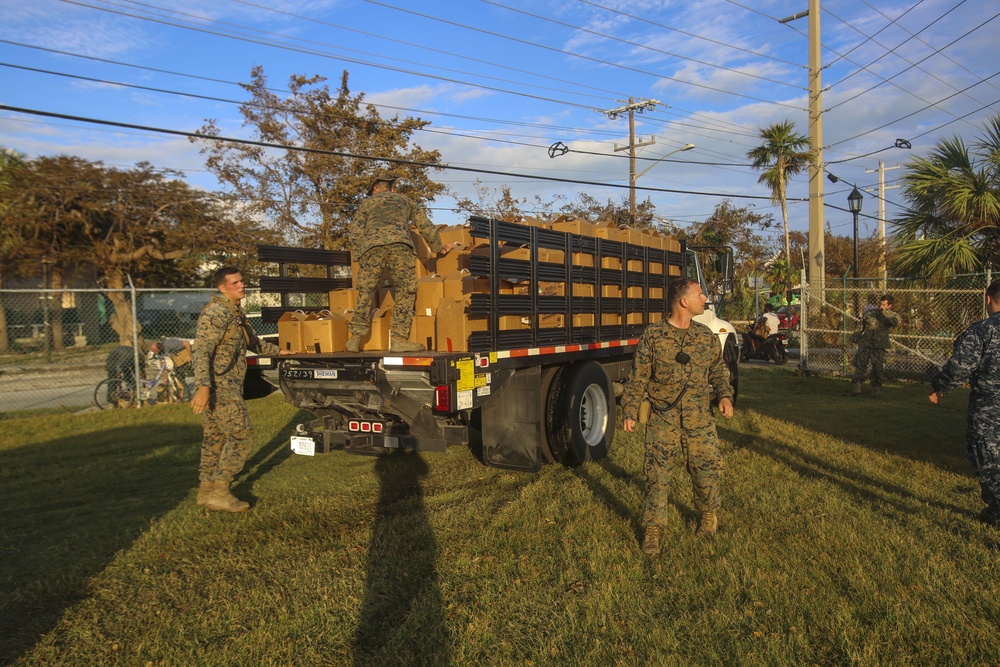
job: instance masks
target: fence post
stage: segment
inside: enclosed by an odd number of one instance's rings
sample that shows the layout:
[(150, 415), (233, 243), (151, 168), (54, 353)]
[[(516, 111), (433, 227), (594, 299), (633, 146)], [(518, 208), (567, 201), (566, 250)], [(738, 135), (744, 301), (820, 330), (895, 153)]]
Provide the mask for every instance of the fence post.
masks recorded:
[(138, 341), (137, 299), (136, 289), (129, 273), (127, 277), (130, 289), (131, 303), (133, 355), (134, 359), (135, 394), (136, 408), (142, 407), (142, 398), (141, 393), (142, 379), (140, 371)]
[(799, 313), (800, 321), (799, 335), (800, 345), (800, 367), (804, 372), (808, 367), (808, 319), (807, 312), (811, 306), (811, 287), (807, 281), (802, 280), (800, 287), (800, 294), (804, 293), (806, 301), (800, 301)]
[(842, 339), (843, 345), (842, 368), (842, 373), (846, 374), (847, 370), (847, 358), (848, 354), (847, 347), (848, 340), (847, 327), (847, 273), (846, 269), (842, 279), (843, 303), (843, 334)]

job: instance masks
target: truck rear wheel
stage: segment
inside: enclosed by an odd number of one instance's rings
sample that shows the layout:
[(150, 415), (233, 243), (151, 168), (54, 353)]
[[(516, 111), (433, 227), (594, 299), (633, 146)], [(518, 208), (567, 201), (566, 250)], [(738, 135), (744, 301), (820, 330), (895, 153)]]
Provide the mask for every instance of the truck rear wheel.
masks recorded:
[(552, 378), (547, 398), (545, 419), (547, 448), (546, 457), (568, 465), (575, 465), (605, 457), (611, 446), (614, 436), (616, 415), (614, 397), (610, 380), (601, 364), (590, 361), (559, 369)]

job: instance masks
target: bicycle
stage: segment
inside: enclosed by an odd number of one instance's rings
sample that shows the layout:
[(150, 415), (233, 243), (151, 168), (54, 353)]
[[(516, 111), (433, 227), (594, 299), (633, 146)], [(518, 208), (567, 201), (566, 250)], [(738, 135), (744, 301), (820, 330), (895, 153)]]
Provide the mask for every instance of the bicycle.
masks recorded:
[[(152, 404), (161, 401), (168, 403), (187, 401), (186, 383), (174, 372), (172, 363), (166, 358), (161, 358), (156, 376), (152, 379), (139, 379), (139, 390), (142, 401)], [(98, 408), (103, 409), (125, 408), (136, 405), (136, 385), (133, 372), (118, 372), (101, 381), (95, 389), (94, 401)]]

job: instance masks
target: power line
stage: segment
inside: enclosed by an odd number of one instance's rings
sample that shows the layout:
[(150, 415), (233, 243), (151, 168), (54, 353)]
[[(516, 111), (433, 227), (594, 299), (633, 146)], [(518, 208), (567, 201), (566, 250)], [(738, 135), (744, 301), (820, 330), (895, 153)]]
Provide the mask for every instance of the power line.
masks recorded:
[(626, 45), (647, 50), (710, 67), (769, 82), (787, 86), (802, 90), (800, 86), (788, 82), (749, 73), (738, 69), (711, 63), (635, 42), (596, 31), (581, 26), (577, 26), (506, 5), (490, 0), (479, 0), (482, 2), (517, 13), (568, 28), (626, 44)]
[(368, 3), (449, 25), (530, 46), (625, 70), (694, 87), (765, 103), (798, 110), (802, 110), (792, 105), (718, 88), (667, 76), (661, 73), (654, 73), (618, 63), (603, 60), (582, 54), (546, 45), (459, 23), (454, 21), (395, 6), (376, 0), (363, 0)]
[[(178, 130), (43, 111), (0, 104), (0, 109), (13, 112), (101, 125), (134, 129), (202, 140), (215, 141), (324, 155), (393, 164), (407, 165), (439, 170), (449, 170), (496, 175), (507, 177), (582, 185), (592, 185), (622, 189), (633, 187), (628, 184), (605, 183), (556, 177), (459, 166), (442, 163), (432, 163), (396, 158), (365, 155), (346, 152), (279, 144), (215, 135), (210, 135)], [(637, 190), (675, 194), (745, 199), (770, 200), (770, 196), (748, 195), (634, 186)], [(808, 201), (806, 200), (790, 199), (789, 201)]]
[(580, 2), (635, 20), (644, 22), (659, 28), (679, 33), (696, 39), (703, 40), (716, 45), (722, 46), (746, 53), (753, 56), (771, 60), (800, 68), (804, 67), (800, 64), (789, 61), (766, 54), (741, 47), (669, 26), (632, 14), (610, 7), (605, 6), (589, 0), (577, 0)]

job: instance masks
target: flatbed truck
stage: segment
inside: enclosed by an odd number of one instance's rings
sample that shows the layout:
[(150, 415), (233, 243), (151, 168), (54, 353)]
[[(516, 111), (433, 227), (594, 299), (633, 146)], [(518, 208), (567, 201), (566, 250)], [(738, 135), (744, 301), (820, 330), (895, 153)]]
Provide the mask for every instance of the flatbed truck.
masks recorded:
[[(294, 354), (277, 359), (278, 383), (288, 402), (313, 413), (316, 419), (297, 425), (290, 447), (298, 454), (313, 455), (339, 448), (350, 452), (377, 455), (399, 450), (444, 451), (449, 445), (478, 445), (484, 465), (533, 472), (544, 463), (578, 464), (606, 457), (616, 430), (616, 403), (629, 373), (640, 333), (652, 321), (666, 317), (668, 278), (686, 274), (706, 285), (696, 249), (680, 244), (680, 252), (475, 216), (469, 219), (471, 236), (485, 241), (486, 251), (471, 257), (471, 275), (490, 281), (489, 293), (471, 294), (468, 313), (487, 320), (486, 330), (472, 332), (463, 351), (431, 351), (401, 354), (385, 351)], [(259, 261), (278, 264), (278, 275), (261, 277), (261, 291), (280, 293), (282, 306), (262, 310), (263, 321), (275, 321), (289, 309), (288, 294), (350, 287), (350, 278), (337, 277), (351, 260), (348, 252), (262, 246), (258, 250)], [(718, 318), (712, 303), (697, 319), (715, 331), (735, 389), (738, 385), (739, 338), (732, 324)], [(305, 263), (326, 267), (327, 278), (290, 278), (288, 267)], [(732, 285), (732, 250), (722, 248), (722, 283)], [(500, 319), (519, 315), (531, 324), (526, 329), (502, 330)], [(501, 293), (501, 281), (515, 281), (526, 287), (521, 294)], [(561, 327), (540, 328), (541, 315), (560, 315)], [(504, 247), (528, 248), (520, 260), (504, 257)], [(561, 252), (562, 263), (538, 261), (546, 250)], [(540, 294), (540, 285), (562, 285), (559, 295)], [(590, 285), (582, 291), (573, 285)]]

